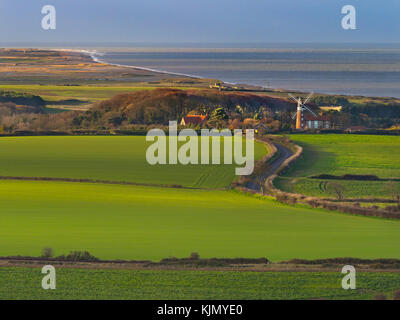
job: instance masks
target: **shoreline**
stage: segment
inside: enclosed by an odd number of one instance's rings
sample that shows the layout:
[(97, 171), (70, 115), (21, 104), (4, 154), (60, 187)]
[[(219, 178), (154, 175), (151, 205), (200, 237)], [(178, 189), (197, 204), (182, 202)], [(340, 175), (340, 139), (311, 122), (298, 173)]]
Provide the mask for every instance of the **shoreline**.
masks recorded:
[(144, 67), (126, 65), (113, 63), (102, 60), (97, 56), (102, 56), (106, 54), (107, 53), (99, 52), (95, 51), (97, 50), (77, 49), (52, 49), (50, 50), (59, 51), (76, 52), (89, 56), (93, 61), (94, 62), (118, 67), (129, 68), (146, 71), (152, 72), (160, 74), (172, 75), (185, 77), (197, 79), (206, 79), (206, 78), (199, 76), (192, 75), (174, 72), (171, 72), (160, 70)]
[[(118, 67), (129, 68), (145, 71), (154, 72), (154, 73), (186, 77), (184, 78), (189, 78), (202, 80), (207, 79), (214, 79), (212, 78), (202, 77), (202, 76), (173, 72), (161, 70), (144, 67), (135, 66), (119, 64), (108, 62), (100, 59), (98, 56), (103, 56), (107, 54), (103, 52), (99, 52), (95, 50), (79, 49), (49, 49), (56, 51), (77, 52), (85, 55), (90, 57), (94, 62)], [(280, 88), (269, 88), (269, 90), (275, 90), (291, 92), (294, 91), (299, 91), (297, 90), (286, 89)], [(215, 79), (223, 83), (231, 85), (239, 85), (239, 83), (228, 82), (223, 80)], [(251, 84), (244, 83), (242, 84), (251, 87), (262, 87)], [(268, 89), (267, 87), (263, 89)]]
[[(240, 86), (242, 91), (262, 92), (281, 95), (286, 93), (292, 93), (298, 95), (310, 93), (302, 89), (285, 88), (275, 87), (266, 87), (261, 85), (242, 83), (235, 83), (218, 79), (176, 72), (172, 72), (150, 68), (130, 65), (119, 64), (105, 61), (102, 57), (108, 52), (102, 50), (82, 48), (77, 49), (71, 48), (34, 48), (30, 49), (26, 48), (28, 50), (39, 50), (48, 51), (56, 53), (64, 52), (66, 54), (74, 54), (76, 58), (89, 60), (92, 64), (93, 70), (87, 67), (84, 71), (88, 73), (92, 72), (89, 78), (82, 78), (83, 73), (76, 72), (71, 69), (65, 69), (69, 78), (87, 81), (92, 80), (96, 81), (104, 79), (109, 80), (116, 80), (121, 79), (121, 81), (126, 82), (127, 78), (121, 77), (121, 70), (126, 70), (126, 72), (136, 72), (138, 74), (132, 74), (131, 79), (132, 82), (145, 82), (158, 81), (181, 78), (194, 81), (198, 81), (201, 87), (208, 88), (211, 83), (218, 82), (230, 86)], [(379, 100), (383, 99), (387, 100), (400, 101), (400, 97), (381, 94), (381, 95), (351, 93), (320, 91), (314, 90), (315, 94), (323, 96), (341, 96), (347, 98), (362, 98)], [(22, 71), (17, 71), (26, 78), (24, 67), (16, 64), (10, 67), (10, 71), (4, 71), (4, 77), (9, 77), (8, 73), (13, 72), (17, 67)], [(37, 75), (36, 69), (28, 70), (35, 79), (42, 76), (44, 74)], [(58, 73), (57, 65), (50, 65), (50, 72)], [(22, 50), (20, 49), (6, 48), (4, 50)], [(46, 76), (43, 81), (49, 82)], [(53, 77), (60, 82), (60, 78)], [(154, 80), (149, 80), (152, 76)], [(97, 71), (98, 76), (94, 75)], [(17, 74), (18, 78), (21, 75)]]
[[(65, 51), (77, 52), (84, 54), (90, 57), (94, 62), (108, 65), (118, 67), (129, 68), (144, 71), (153, 72), (158, 74), (162, 74), (175, 76), (179, 76), (187, 78), (202, 80), (207, 79), (213, 79), (225, 84), (235, 86), (240, 86), (238, 85), (246, 86), (250, 88), (255, 88), (252, 90), (257, 90), (261, 91), (264, 90), (274, 92), (297, 93), (308, 93), (309, 91), (301, 89), (288, 88), (274, 87), (267, 87), (260, 85), (253, 84), (244, 82), (233, 82), (201, 76), (169, 71), (162, 70), (145, 67), (136, 66), (120, 64), (109, 62), (103, 60), (98, 56), (103, 56), (107, 54), (106, 52), (100, 52), (96, 50), (82, 49), (61, 49)], [(381, 99), (379, 98), (393, 99), (398, 100), (400, 97), (393, 96), (387, 95), (377, 95), (369, 94), (371, 95), (353, 93), (351, 94), (340, 92), (330, 92), (326, 91), (322, 92), (313, 90), (315, 94), (331, 96), (358, 97)], [(53, 50), (60, 50), (58, 49), (50, 49)]]

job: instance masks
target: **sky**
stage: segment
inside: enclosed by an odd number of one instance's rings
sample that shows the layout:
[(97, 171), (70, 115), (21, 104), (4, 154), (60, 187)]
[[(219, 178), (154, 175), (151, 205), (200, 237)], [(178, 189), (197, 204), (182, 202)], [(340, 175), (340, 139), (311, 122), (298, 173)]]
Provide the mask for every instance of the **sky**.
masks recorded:
[[(213, 43), (217, 44), (230, 43), (382, 43), (399, 42), (400, 28), (400, 0), (221, 0), (59, 0), (0, 0), (0, 43), (86, 43)], [(344, 30), (340, 24), (343, 16), (341, 12), (343, 5), (352, 5), (356, 8), (357, 30)], [(43, 30), (41, 24), (43, 16), (41, 10), (44, 5), (53, 5), (56, 9), (56, 30)]]

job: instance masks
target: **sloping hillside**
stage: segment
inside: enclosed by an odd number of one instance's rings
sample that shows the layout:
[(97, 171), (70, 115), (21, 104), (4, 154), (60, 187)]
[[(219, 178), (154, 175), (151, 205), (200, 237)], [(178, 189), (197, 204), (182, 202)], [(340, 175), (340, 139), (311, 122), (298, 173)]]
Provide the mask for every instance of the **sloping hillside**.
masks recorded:
[(293, 109), (293, 105), (283, 99), (268, 96), (237, 92), (221, 92), (214, 90), (189, 90), (167, 89), (156, 89), (136, 92), (128, 94), (118, 95), (109, 100), (104, 101), (97, 104), (88, 111), (74, 118), (74, 126), (81, 126), (83, 122), (92, 125), (112, 125), (117, 126), (123, 124), (167, 124), (169, 120), (177, 120), (188, 113), (193, 112), (204, 114), (209, 114), (216, 108), (224, 108), (228, 114), (238, 112), (238, 106), (242, 112), (256, 112), (261, 106), (272, 111), (280, 110)]

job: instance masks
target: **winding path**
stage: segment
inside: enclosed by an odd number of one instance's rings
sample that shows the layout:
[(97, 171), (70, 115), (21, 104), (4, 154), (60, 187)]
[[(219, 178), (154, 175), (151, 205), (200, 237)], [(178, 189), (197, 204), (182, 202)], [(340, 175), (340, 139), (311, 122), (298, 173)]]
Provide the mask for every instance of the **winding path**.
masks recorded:
[(275, 159), (272, 163), (269, 163), (269, 165), (267, 169), (261, 176), (255, 177), (246, 185), (247, 188), (254, 191), (261, 192), (260, 184), (256, 181), (260, 178), (264, 181), (269, 177), (277, 172), (277, 171), (283, 163), (283, 162), (289, 158), (293, 155), (292, 151), (280, 144), (274, 142), (274, 146), (278, 149), (277, 150), (279, 157)]

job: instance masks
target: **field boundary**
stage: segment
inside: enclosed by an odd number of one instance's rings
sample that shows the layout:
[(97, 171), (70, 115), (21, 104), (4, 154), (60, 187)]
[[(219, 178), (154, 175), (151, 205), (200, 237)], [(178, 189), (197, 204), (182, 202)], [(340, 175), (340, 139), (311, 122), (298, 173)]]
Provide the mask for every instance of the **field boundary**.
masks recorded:
[(170, 270), (187, 271), (221, 271), (246, 272), (338, 272), (342, 269), (343, 265), (350, 264), (355, 266), (359, 272), (399, 272), (400, 264), (400, 260), (396, 259), (369, 259), (347, 258), (333, 258), (309, 260), (301, 259), (294, 259), (286, 261), (274, 262), (270, 262), (264, 258), (256, 259), (247, 259), (241, 258), (227, 259), (221, 258), (199, 259), (181, 258), (183, 259), (164, 259), (158, 262), (149, 260), (97, 260), (91, 261), (79, 260), (75, 261), (52, 258), (30, 257), (0, 257), (0, 268), (14, 267), (37, 268), (41, 268), (45, 265), (51, 264), (57, 268), (74, 269), (93, 269), (97, 270), (106, 269), (129, 270), (155, 270), (166, 271)]
[(0, 180), (30, 181), (37, 181), (60, 182), (83, 183), (101, 184), (120, 185), (142, 186), (147, 187), (169, 188), (176, 189), (203, 190), (227, 190), (229, 187), (223, 188), (210, 188), (190, 187), (174, 184), (159, 184), (143, 183), (123, 181), (97, 180), (99, 179), (72, 178), (45, 177), (35, 177), (13, 176), (0, 176)]

